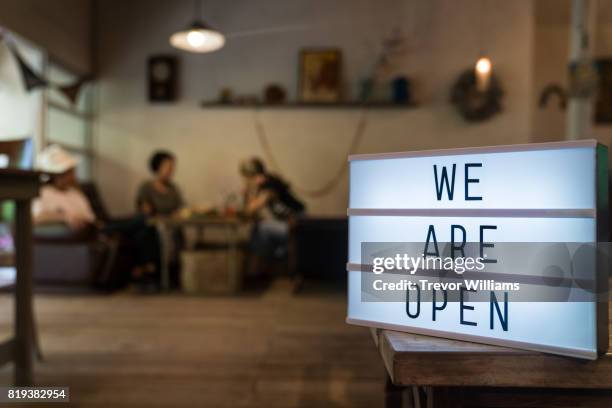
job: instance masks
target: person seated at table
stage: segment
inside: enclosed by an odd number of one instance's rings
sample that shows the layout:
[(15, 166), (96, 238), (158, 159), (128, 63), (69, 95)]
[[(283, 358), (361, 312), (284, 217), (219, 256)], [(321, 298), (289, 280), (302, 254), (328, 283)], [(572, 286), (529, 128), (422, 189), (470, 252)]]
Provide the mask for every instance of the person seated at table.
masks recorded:
[[(172, 180), (176, 165), (176, 161), (175, 157), (170, 151), (160, 150), (155, 152), (150, 158), (149, 163), (149, 167), (154, 176), (153, 179), (145, 182), (141, 185), (136, 198), (136, 206), (139, 213), (146, 217), (170, 217), (178, 214), (185, 204), (180, 190)], [(167, 266), (170, 270), (170, 277), (172, 285), (178, 285), (178, 252), (184, 245), (185, 239), (181, 227), (176, 227), (171, 230), (169, 235), (172, 241), (171, 247), (165, 249), (168, 253), (170, 262)]]
[(302, 215), (305, 211), (305, 206), (292, 192), (289, 184), (280, 177), (267, 172), (264, 164), (259, 158), (250, 158), (240, 163), (240, 171), (245, 181), (244, 196), (244, 211), (246, 215), (258, 220), (252, 232), (250, 247), (255, 256), (254, 261), (249, 267), (250, 274), (258, 274), (258, 259), (262, 258), (267, 260), (282, 259), (286, 256), (289, 228), (289, 224), (294, 218)]
[(32, 208), (34, 224), (64, 223), (74, 231), (84, 230), (89, 227), (93, 227), (96, 221), (95, 215), (85, 194), (79, 189), (76, 176), (76, 167), (78, 163), (76, 159), (58, 145), (51, 145), (42, 151), (38, 159), (38, 168), (49, 175), (49, 182), (41, 187), (39, 197), (34, 200)]
[(147, 216), (170, 216), (174, 214), (184, 206), (184, 201), (181, 193), (179, 189), (172, 181), (172, 179), (176, 165), (176, 161), (174, 155), (167, 151), (157, 151), (151, 157), (149, 163), (150, 170), (154, 175), (154, 179), (144, 182), (137, 193), (136, 204), (138, 212)]
[(39, 197), (33, 201), (32, 210), (34, 223), (40, 226), (51, 224), (65, 224), (75, 233), (89, 234), (102, 240), (112, 236), (118, 235), (125, 239), (129, 239), (134, 248), (134, 264), (132, 270), (132, 279), (140, 285), (152, 286), (150, 280), (144, 281), (146, 271), (151, 273), (156, 270), (157, 240), (154, 229), (146, 224), (144, 217), (140, 216), (132, 217), (120, 220), (112, 220), (105, 223), (97, 219), (88, 198), (79, 187), (76, 175), (77, 159), (58, 145), (51, 145), (44, 149), (38, 157), (38, 168), (49, 175), (49, 182), (42, 186)]

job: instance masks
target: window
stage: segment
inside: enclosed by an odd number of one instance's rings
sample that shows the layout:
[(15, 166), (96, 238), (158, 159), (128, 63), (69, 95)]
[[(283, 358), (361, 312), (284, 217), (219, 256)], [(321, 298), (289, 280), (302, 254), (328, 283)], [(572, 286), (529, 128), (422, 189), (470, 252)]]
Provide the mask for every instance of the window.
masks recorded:
[(47, 66), (46, 77), (50, 83), (56, 85), (47, 88), (46, 98), (47, 104), (46, 125), (44, 141), (44, 145), (59, 144), (78, 158), (80, 162), (76, 172), (80, 181), (89, 181), (92, 177), (92, 170), (94, 158), (92, 138), (93, 96), (93, 84), (89, 82), (82, 85), (73, 104), (69, 97), (57, 87), (74, 85), (78, 79), (77, 75), (51, 62)]
[(0, 40), (0, 140), (10, 140), (28, 138), (32, 138), (36, 147), (40, 145), (42, 138), (42, 131), (41, 120), (43, 112), (43, 94), (39, 89), (29, 92), (25, 89), (18, 65), (6, 43), (11, 43), (15, 46), (23, 60), (37, 73), (43, 72), (45, 57), (44, 50), (13, 33), (4, 30), (5, 41)]

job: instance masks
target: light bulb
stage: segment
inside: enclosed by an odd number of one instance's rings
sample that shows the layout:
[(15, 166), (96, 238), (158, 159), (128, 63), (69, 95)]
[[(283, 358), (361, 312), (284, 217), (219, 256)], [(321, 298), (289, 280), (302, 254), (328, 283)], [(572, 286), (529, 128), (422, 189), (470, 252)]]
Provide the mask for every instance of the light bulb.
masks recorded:
[(187, 41), (191, 46), (195, 48), (199, 48), (204, 44), (206, 40), (206, 36), (199, 30), (191, 30), (187, 35)]
[(173, 47), (190, 52), (203, 53), (211, 52), (222, 48), (225, 42), (225, 38), (221, 33), (206, 26), (202, 23), (195, 23), (187, 29), (179, 31), (173, 34), (170, 38), (170, 43)]
[(492, 65), (490, 59), (485, 57), (482, 57), (477, 61), (476, 66), (476, 71), (479, 73), (484, 74), (488, 74), (491, 70)]

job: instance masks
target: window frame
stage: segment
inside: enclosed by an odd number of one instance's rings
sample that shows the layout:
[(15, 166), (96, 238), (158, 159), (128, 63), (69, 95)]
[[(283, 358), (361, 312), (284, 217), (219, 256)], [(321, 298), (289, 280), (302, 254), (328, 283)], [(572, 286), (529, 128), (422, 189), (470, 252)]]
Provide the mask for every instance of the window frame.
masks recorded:
[[(95, 88), (92, 90), (91, 105), (88, 112), (83, 112), (79, 111), (72, 105), (68, 106), (52, 100), (49, 95), (49, 88), (45, 88), (43, 95), (43, 128), (41, 134), (41, 149), (53, 144), (58, 145), (70, 152), (86, 158), (88, 163), (86, 170), (88, 178), (83, 180), (78, 180), (83, 182), (93, 181), (95, 174), (94, 174), (96, 155), (94, 148), (94, 132), (93, 128), (95, 115)], [(80, 147), (59, 141), (53, 140), (50, 129), (50, 110), (55, 110), (84, 122), (85, 126), (84, 147)], [(49, 78), (50, 71), (52, 66), (77, 77), (80, 76), (59, 62), (50, 58), (46, 58), (44, 65), (44, 74), (45, 78)]]

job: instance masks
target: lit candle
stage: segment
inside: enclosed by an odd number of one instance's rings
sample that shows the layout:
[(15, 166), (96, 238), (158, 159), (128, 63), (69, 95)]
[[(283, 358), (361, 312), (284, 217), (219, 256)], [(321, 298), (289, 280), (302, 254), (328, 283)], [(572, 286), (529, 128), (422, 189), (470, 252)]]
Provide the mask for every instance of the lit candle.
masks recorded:
[(488, 89), (492, 70), (492, 65), (490, 59), (486, 57), (480, 57), (476, 63), (475, 67), (476, 85), (478, 90), (482, 92), (486, 91)]

